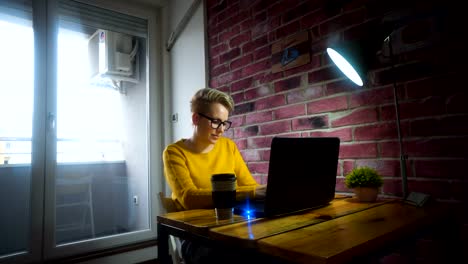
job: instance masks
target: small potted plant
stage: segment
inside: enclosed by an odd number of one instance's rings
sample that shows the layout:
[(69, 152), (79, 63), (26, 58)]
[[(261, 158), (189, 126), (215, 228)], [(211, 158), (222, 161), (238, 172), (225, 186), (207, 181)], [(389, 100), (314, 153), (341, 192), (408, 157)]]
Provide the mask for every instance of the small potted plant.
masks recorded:
[(374, 202), (377, 198), (379, 191), (379, 189), (383, 184), (382, 176), (374, 169), (369, 167), (360, 167), (353, 169), (350, 173), (345, 176), (345, 184), (347, 188), (353, 189), (356, 195), (357, 199), (361, 202)]

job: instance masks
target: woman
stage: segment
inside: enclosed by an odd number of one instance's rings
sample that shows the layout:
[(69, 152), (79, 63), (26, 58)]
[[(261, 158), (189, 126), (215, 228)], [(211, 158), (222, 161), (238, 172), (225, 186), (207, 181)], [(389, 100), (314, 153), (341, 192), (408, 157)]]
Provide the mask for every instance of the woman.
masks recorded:
[(228, 120), (229, 114), (233, 111), (234, 105), (233, 99), (226, 93), (210, 88), (205, 88), (196, 92), (191, 101), (192, 122), (194, 127), (192, 138), (182, 139), (166, 147), (163, 153), (164, 173), (172, 192), (172, 198), (182, 210), (205, 208), (213, 208), (211, 192), (211, 175), (219, 173), (233, 173), (237, 176), (236, 200), (251, 199), (261, 199), (265, 197), (266, 185), (260, 185), (254, 180), (245, 163), (235, 143), (230, 139), (223, 137), (223, 133), (231, 127), (232, 123)]

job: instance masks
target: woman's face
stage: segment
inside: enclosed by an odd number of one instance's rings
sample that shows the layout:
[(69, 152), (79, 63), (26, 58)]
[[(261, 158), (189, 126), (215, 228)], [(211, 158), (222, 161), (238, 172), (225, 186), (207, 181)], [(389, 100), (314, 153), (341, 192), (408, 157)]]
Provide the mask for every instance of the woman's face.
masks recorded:
[(229, 113), (226, 107), (219, 103), (212, 103), (209, 107), (207, 112), (200, 112), (207, 117), (204, 117), (195, 112), (197, 131), (196, 129), (197, 138), (205, 143), (211, 144), (215, 144), (220, 137), (221, 137), (224, 132), (225, 127), (222, 125), (216, 129), (212, 128), (211, 122), (208, 118), (216, 119), (223, 122), (228, 120)]

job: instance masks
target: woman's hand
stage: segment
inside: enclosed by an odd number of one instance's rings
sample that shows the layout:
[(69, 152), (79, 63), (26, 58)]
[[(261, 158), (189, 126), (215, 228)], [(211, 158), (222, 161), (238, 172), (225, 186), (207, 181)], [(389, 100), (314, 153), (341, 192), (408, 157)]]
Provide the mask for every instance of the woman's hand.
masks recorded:
[(266, 195), (266, 189), (267, 185), (265, 183), (264, 185), (260, 185), (256, 187), (255, 194), (255, 199), (264, 199)]

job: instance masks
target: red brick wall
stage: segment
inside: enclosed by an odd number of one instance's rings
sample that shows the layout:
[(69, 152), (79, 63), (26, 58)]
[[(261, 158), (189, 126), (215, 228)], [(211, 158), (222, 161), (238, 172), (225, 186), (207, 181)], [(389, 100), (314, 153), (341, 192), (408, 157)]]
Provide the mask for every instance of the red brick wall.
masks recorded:
[[(455, 60), (452, 56), (457, 47), (466, 46), (458, 37), (457, 10), (449, 6), (449, 1), (420, 1), (356, 0), (352, 1), (296, 0), (207, 0), (210, 73), (210, 86), (231, 93), (236, 103), (236, 109), (232, 117), (235, 127), (226, 134), (236, 141), (252, 173), (259, 183), (266, 183), (269, 155), (269, 146), (273, 136), (337, 136), (341, 138), (340, 158), (337, 174), (337, 191), (348, 191), (343, 184), (343, 176), (356, 166), (367, 165), (374, 167), (385, 176), (384, 194), (401, 196), (399, 152), (393, 96), (393, 79), (391, 75), (391, 65), (387, 59), (376, 60), (364, 87), (355, 86), (340, 74), (324, 52), (327, 42), (349, 40), (364, 36), (390, 12), (404, 18), (407, 12), (420, 19), (407, 21), (408, 27), (401, 34), (409, 41), (421, 41), (425, 44), (414, 50), (400, 52), (395, 58), (395, 72), (401, 115), (401, 125), (405, 152), (408, 156), (407, 165), (409, 191), (424, 192), (444, 201), (461, 201), (467, 188), (467, 173), (465, 169), (468, 155), (468, 93), (465, 70), (459, 68), (462, 64), (458, 54)], [(271, 48), (273, 44), (295, 33), (306, 30), (310, 33), (310, 63), (278, 73), (271, 72)], [(326, 2), (339, 3), (333, 7)]]

